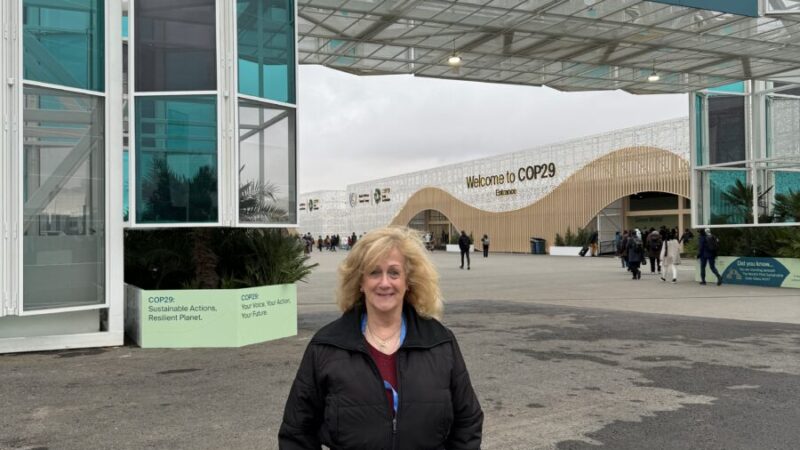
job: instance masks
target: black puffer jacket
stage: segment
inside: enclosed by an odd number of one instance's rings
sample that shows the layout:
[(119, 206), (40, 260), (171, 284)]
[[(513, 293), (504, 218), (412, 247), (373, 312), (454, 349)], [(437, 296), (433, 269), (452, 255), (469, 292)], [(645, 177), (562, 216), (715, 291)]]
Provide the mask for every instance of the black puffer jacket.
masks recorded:
[(289, 395), (279, 435), (280, 449), (320, 449), (322, 443), (332, 449), (410, 449), (480, 449), (483, 413), (472, 387), (464, 361), (455, 338), (451, 332), (437, 321), (420, 318), (412, 307), (406, 306), (403, 311), (407, 329), (405, 341), (397, 353), (397, 363), (400, 405), (396, 417), (392, 417), (380, 374), (368, 351), (360, 328), (362, 307), (354, 308), (335, 321), (319, 330), (308, 345)]

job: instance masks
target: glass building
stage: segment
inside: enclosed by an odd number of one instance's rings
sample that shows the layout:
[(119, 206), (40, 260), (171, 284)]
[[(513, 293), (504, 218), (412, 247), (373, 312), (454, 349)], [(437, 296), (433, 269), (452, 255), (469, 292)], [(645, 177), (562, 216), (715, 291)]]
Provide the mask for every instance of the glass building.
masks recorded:
[[(790, 200), (792, 195), (800, 195), (800, 86), (784, 81), (746, 81), (696, 92), (692, 96), (692, 135), (693, 163), (692, 185), (696, 200), (693, 206), (697, 224), (717, 227), (760, 226), (781, 226), (800, 223), (800, 211), (792, 214), (782, 210), (781, 204)], [(797, 77), (786, 77), (795, 82)]]
[(433, 1), (351, 0), (346, 2), (269, 0), (3, 0), (0, 9), (4, 38), (0, 44), (0, 261), (0, 352), (120, 344), (123, 336), (123, 229), (178, 227), (293, 227), (297, 225), (297, 64), (318, 64), (360, 75), (411, 74), (428, 77), (548, 87), (565, 91), (616, 89), (636, 94), (685, 93), (690, 97), (691, 143), (691, 207), (694, 226), (768, 226), (797, 222), (797, 215), (777, 214), (798, 191), (800, 111), (800, 48), (793, 38), (798, 7), (783, 0), (714, 2), (715, 11), (704, 1), (440, 2)]
[(279, 227), (296, 226), (296, 97), (295, 4), (290, 0), (75, 0), (69, 1), (11, 0), (0, 3), (4, 30), (14, 30), (3, 43), (0, 73), (7, 82), (0, 96), (4, 126), (0, 128), (0, 225), (0, 352), (121, 344), (123, 340), (123, 228), (223, 226)]

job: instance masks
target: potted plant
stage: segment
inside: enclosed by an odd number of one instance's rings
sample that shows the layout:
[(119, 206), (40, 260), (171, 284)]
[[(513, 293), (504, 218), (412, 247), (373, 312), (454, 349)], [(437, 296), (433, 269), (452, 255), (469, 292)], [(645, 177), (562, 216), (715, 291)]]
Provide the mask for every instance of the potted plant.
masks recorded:
[(126, 285), (126, 331), (142, 347), (218, 347), (246, 345), (296, 334), (296, 282), (304, 280), (317, 264), (310, 264), (297, 237), (282, 229), (190, 228), (186, 229), (130, 230), (125, 232), (126, 258), (125, 277)]

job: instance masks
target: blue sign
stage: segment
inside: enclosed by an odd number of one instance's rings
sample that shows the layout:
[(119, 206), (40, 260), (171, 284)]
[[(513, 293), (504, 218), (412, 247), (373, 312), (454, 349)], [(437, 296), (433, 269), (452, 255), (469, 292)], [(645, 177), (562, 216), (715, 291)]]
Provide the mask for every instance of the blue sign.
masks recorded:
[(767, 258), (747, 257), (745, 258), (737, 258), (727, 266), (722, 274), (724, 283), (731, 284), (753, 285), (775, 287), (781, 287), (790, 272), (782, 263), (773, 258)]
[(706, 10), (715, 11), (753, 17), (759, 17), (758, 0), (649, 0), (655, 2)]

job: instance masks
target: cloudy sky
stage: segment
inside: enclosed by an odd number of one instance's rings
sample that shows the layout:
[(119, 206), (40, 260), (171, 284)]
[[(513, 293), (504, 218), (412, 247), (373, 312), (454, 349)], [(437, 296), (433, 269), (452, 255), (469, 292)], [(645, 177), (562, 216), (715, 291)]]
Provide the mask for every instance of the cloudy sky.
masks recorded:
[(317, 66), (302, 65), (298, 75), (298, 165), (298, 186), (300, 194), (316, 190), (345, 189), (346, 185), (469, 160), (533, 148), (545, 144), (688, 115), (688, 100), (685, 94), (649, 96), (637, 96), (621, 92), (564, 93), (547, 88), (529, 87), (396, 76), (359, 77)]

